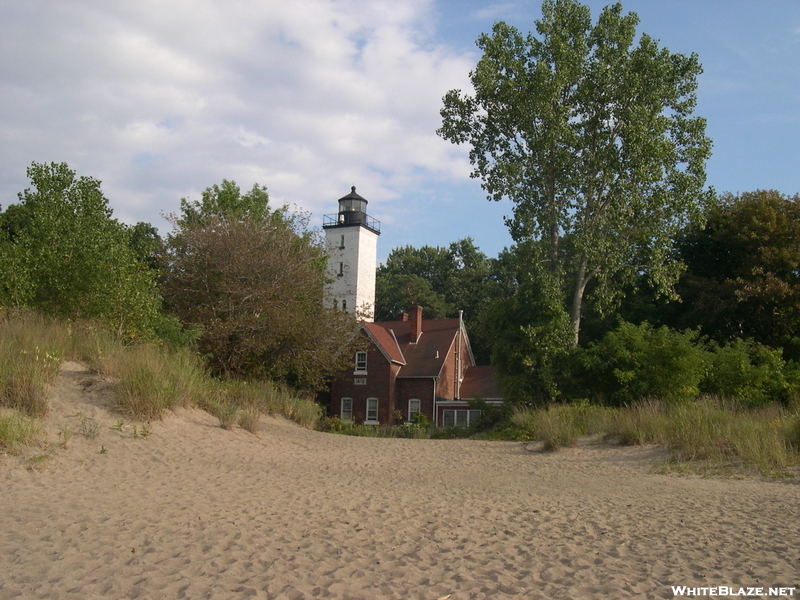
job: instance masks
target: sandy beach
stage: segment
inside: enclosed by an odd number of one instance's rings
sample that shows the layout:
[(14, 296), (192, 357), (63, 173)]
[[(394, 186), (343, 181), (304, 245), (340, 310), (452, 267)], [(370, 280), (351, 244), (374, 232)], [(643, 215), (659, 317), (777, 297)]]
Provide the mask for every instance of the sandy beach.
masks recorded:
[(185, 410), (150, 425), (147, 438), (140, 437), (141, 423), (125, 423), (120, 430), (112, 428), (121, 417), (110, 409), (110, 386), (75, 363), (66, 363), (51, 398), (53, 409), (47, 421), (52, 442), (65, 424), (77, 426), (81, 414), (101, 424), (95, 440), (78, 434), (34, 469), (24, 463), (42, 448), (0, 460), (0, 599), (305, 599), (310, 598), (455, 600), (509, 598), (554, 599), (674, 598), (673, 586), (753, 588), (791, 588), (800, 597), (800, 485), (794, 482), (688, 477), (651, 472), (667, 455), (658, 448), (582, 447), (551, 453), (531, 453), (522, 443), (355, 438), (309, 431), (279, 419), (264, 418), (257, 436), (240, 429), (223, 431), (214, 417), (200, 410)]

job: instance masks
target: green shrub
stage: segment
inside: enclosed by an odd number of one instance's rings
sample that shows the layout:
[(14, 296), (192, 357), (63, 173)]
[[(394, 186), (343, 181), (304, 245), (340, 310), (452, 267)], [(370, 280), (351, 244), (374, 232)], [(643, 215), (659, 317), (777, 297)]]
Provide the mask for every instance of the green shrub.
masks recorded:
[(610, 332), (599, 342), (592, 345), (579, 356), (587, 392), (615, 405), (631, 404), (643, 398), (655, 397), (668, 402), (688, 401), (698, 396), (700, 383), (706, 371), (707, 353), (698, 343), (698, 333), (694, 331), (677, 332), (666, 327), (654, 328), (648, 324), (636, 325), (622, 323), (618, 329)]
[(784, 364), (781, 349), (772, 349), (755, 342), (738, 339), (728, 345), (715, 347), (709, 355), (709, 366), (708, 373), (701, 385), (704, 392), (730, 398), (751, 406), (758, 406), (773, 401), (786, 399), (790, 387), (783, 375)]

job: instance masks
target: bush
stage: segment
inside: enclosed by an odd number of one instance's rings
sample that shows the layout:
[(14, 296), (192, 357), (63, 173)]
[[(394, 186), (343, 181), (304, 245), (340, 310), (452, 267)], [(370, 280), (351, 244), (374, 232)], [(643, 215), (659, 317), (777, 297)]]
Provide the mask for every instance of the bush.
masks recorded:
[(681, 402), (696, 398), (699, 393), (699, 386), (707, 367), (707, 353), (698, 343), (699, 334), (694, 331), (677, 332), (666, 327), (654, 328), (648, 324), (636, 325), (622, 323), (618, 329), (610, 332), (599, 342), (590, 346), (579, 357), (583, 372), (584, 385), (588, 393), (614, 405), (631, 404), (643, 398), (656, 397), (668, 402)]
[(702, 390), (706, 393), (734, 399), (750, 406), (759, 406), (775, 400), (783, 400), (787, 398), (789, 386), (784, 376), (783, 371), (785, 365), (779, 349), (772, 349), (755, 342), (738, 339), (724, 346), (714, 347), (709, 356), (709, 371), (701, 385)]

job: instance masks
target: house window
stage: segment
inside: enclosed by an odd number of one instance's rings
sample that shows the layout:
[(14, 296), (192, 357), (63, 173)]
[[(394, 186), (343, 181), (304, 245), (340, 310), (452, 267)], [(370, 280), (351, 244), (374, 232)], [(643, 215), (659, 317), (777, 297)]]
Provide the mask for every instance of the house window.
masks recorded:
[(352, 422), (352, 398), (342, 398), (341, 401), (340, 420), (347, 422)]
[(367, 351), (358, 351), (355, 355), (355, 373), (367, 373)]
[(408, 421), (413, 422), (416, 414), (421, 412), (421, 401), (418, 399), (410, 399), (408, 406)]
[(453, 427), (466, 428), (475, 424), (480, 416), (481, 412), (480, 410), (443, 410), (443, 418), (442, 427)]
[(366, 406), (366, 417), (365, 424), (378, 424), (378, 398), (368, 398)]

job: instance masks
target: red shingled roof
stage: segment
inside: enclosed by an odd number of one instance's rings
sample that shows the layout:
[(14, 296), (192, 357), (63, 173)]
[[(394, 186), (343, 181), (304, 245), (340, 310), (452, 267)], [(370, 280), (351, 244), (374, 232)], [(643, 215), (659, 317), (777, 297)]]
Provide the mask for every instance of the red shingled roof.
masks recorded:
[[(457, 338), (460, 322), (458, 318), (442, 319), (422, 320), (422, 334), (418, 340), (412, 339), (413, 320), (363, 323), (365, 330), (388, 360), (401, 366), (397, 378), (439, 377), (446, 358)], [(503, 399), (502, 389), (495, 376), (496, 370), (488, 366), (480, 367), (474, 366), (474, 358), (467, 338), (464, 350), (469, 357), (465, 361), (467, 365), (460, 388), (460, 398), (480, 398), (488, 400)]]
[[(412, 321), (389, 321), (364, 324), (367, 330), (389, 360), (405, 365), (397, 377), (434, 377), (439, 375), (446, 356), (455, 340), (459, 329), (459, 319), (422, 320), (422, 334), (417, 343), (412, 343)], [(467, 345), (466, 351), (471, 354), (471, 350)]]
[(406, 361), (402, 351), (398, 345), (398, 341), (390, 328), (382, 327), (383, 323), (372, 323), (364, 322), (363, 324), (366, 330), (378, 347), (389, 361), (405, 365)]

